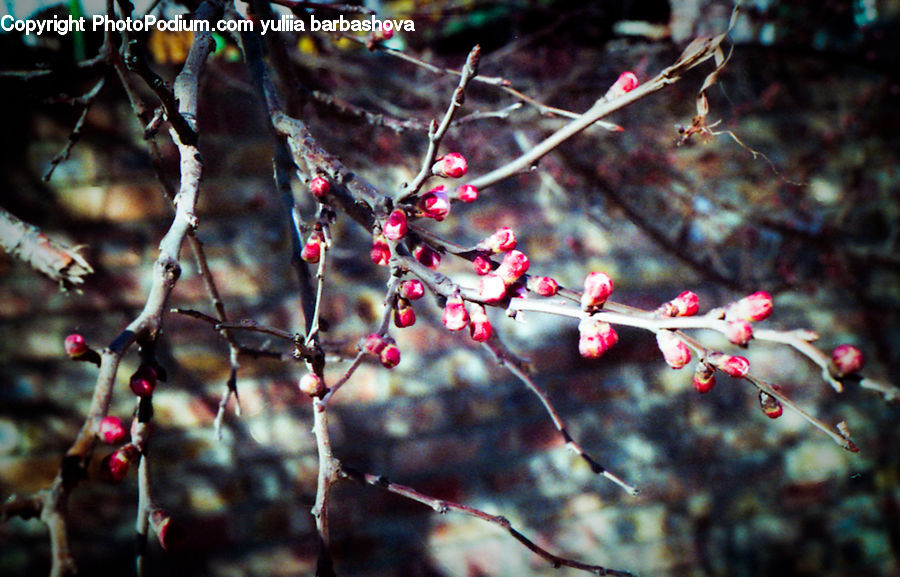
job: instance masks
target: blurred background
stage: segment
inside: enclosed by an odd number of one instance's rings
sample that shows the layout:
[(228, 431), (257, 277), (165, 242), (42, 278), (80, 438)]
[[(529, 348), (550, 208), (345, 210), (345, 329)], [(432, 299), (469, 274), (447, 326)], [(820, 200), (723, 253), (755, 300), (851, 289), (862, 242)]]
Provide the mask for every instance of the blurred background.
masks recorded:
[[(335, 454), (349, 466), (508, 518), (524, 534), (557, 554), (648, 576), (899, 576), (900, 572), (900, 451), (897, 406), (853, 385), (839, 395), (821, 380), (817, 368), (788, 348), (755, 343), (745, 352), (757, 373), (828, 424), (846, 420), (860, 453), (849, 454), (789, 411), (775, 421), (761, 413), (755, 388), (723, 376), (704, 397), (692, 390), (690, 369), (674, 372), (661, 360), (651, 333), (623, 328), (617, 345), (598, 361), (579, 358), (575, 322), (533, 314), (520, 322), (493, 315), (494, 328), (525, 358), (581, 444), (602, 463), (642, 489), (631, 498), (566, 450), (538, 400), (463, 334), (446, 332), (431, 298), (416, 302), (417, 325), (393, 332), (404, 358), (393, 371), (366, 363), (336, 397), (331, 420)], [(867, 375), (890, 383), (899, 369), (900, 181), (898, 177), (900, 2), (873, 1), (748, 2), (732, 34), (732, 60), (710, 93), (710, 121), (735, 134), (677, 143), (695, 113), (695, 96), (710, 66), (610, 117), (624, 133), (592, 128), (543, 159), (535, 171), (504, 181), (430, 228), (462, 244), (474, 244), (502, 225), (513, 227), (534, 271), (577, 289), (589, 270), (606, 270), (615, 280), (617, 301), (650, 309), (688, 289), (700, 294), (702, 312), (761, 289), (774, 294), (776, 311), (761, 327), (814, 329), (824, 350), (849, 341), (867, 352)], [(47, 487), (84, 419), (97, 374), (92, 366), (67, 360), (62, 339), (77, 330), (97, 349), (109, 343), (143, 307), (158, 246), (173, 214), (152, 169), (142, 128), (112, 76), (89, 109), (79, 140), (48, 182), (42, 179), (75, 125), (83, 107), (66, 99), (87, 93), (106, 71), (72, 64), (75, 41), (91, 56), (103, 40), (96, 34), (30, 37), (0, 33), (0, 90), (4, 104), (1, 207), (82, 251), (95, 270), (80, 292), (65, 292), (4, 252), (0, 259), (0, 499)], [(155, 497), (187, 532), (184, 545), (166, 553), (151, 543), (147, 575), (270, 577), (314, 574), (317, 543), (312, 519), (317, 467), (309, 404), (295, 389), (302, 366), (244, 358), (238, 380), (243, 416), (229, 412), (219, 441), (212, 422), (229, 370), (227, 345), (204, 323), (171, 313), (166, 318), (160, 359), (170, 376), (156, 394), (151, 466)], [(577, 112), (587, 109), (625, 69), (646, 80), (675, 61), (690, 38), (725, 30), (732, 4), (715, 0), (547, 2), (386, 2), (372, 6), (385, 16), (413, 18), (417, 31), (396, 36), (392, 44), (442, 66), (458, 68), (475, 42), (484, 48), (480, 74), (502, 77), (539, 102)], [(202, 81), (199, 116), (204, 164), (198, 231), (229, 314), (294, 332), (303, 327), (284, 211), (272, 180), (272, 141), (267, 122), (235, 46), (223, 39)], [(426, 144), (424, 127), (445, 110), (456, 81), (379, 53), (311, 34), (285, 38), (302, 85), (387, 117), (415, 121), (403, 132), (370, 125), (308, 93), (294, 93), (296, 109), (325, 148), (382, 190), (396, 189), (415, 175)], [(553, 569), (495, 526), (453, 513), (443, 515), (371, 487), (340, 484), (332, 501), (334, 552), (339, 576), (577, 576), (573, 569)], [(81, 576), (131, 573), (137, 492), (134, 474), (116, 487), (90, 477), (71, 496), (69, 532)], [(370, 236), (347, 218), (338, 219), (326, 290), (327, 341), (348, 351), (377, 324), (387, 277), (368, 257)], [(471, 174), (483, 174), (530, 148), (565, 122), (525, 106), (502, 117), (472, 118), (451, 129), (442, 149), (465, 153)], [(50, 570), (49, 539), (40, 522), (12, 519), (0, 525), (0, 575), (44, 575)], [(151, 64), (169, 82), (178, 72), (189, 37), (155, 34), (146, 38)], [(189, 250), (170, 305), (212, 312)], [(461, 115), (502, 110), (517, 100), (491, 86), (473, 83)], [(135, 407), (126, 380), (139, 362), (134, 350), (123, 361), (111, 412), (127, 420)], [(7, 1), (6, 11), (22, 19), (40, 8), (64, 15), (66, 8)], [(446, 257), (441, 272), (474, 285), (471, 267)], [(177, 151), (159, 137), (164, 170), (177, 183)], [(250, 346), (288, 352), (289, 346), (248, 333), (238, 337)], [(718, 335), (700, 334), (709, 345), (734, 350)], [(297, 184), (307, 215), (314, 208)], [(338, 363), (326, 375), (333, 380), (344, 370)]]

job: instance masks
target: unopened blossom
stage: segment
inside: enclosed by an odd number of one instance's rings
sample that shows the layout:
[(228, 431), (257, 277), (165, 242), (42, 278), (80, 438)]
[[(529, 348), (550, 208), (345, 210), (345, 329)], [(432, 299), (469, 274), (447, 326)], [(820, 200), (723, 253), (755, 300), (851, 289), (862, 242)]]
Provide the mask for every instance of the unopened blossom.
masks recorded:
[(448, 194), (444, 185), (438, 185), (429, 191), (421, 195), (417, 203), (417, 207), (423, 216), (439, 221), (444, 220), (450, 211), (450, 202)]
[(658, 346), (667, 364), (674, 369), (680, 369), (690, 362), (691, 358), (690, 348), (673, 332), (668, 330), (660, 330), (656, 336)]
[(585, 278), (584, 285), (584, 292), (581, 299), (581, 305), (583, 309), (589, 309), (603, 305), (611, 294), (613, 290), (613, 283), (609, 275), (603, 272), (592, 272)]
[(770, 316), (773, 308), (773, 301), (771, 296), (768, 292), (762, 291), (758, 291), (739, 300), (727, 307), (725, 319), (730, 321), (742, 319), (750, 322), (754, 322), (764, 320)]
[(467, 327), (469, 320), (469, 316), (463, 300), (459, 295), (455, 295), (448, 298), (442, 313), (442, 324), (451, 331), (457, 331)]
[(595, 358), (600, 356), (605, 353), (608, 349), (618, 342), (618, 336), (616, 332), (610, 324), (590, 317), (581, 320), (578, 327), (579, 333), (579, 353), (583, 356), (589, 358)]
[(455, 152), (450, 152), (438, 158), (436, 163), (432, 166), (432, 172), (434, 175), (452, 178), (459, 178), (465, 175), (467, 171), (467, 162), (465, 158), (461, 153)]
[(461, 186), (457, 188), (456, 195), (459, 200), (466, 203), (470, 203), (475, 201), (478, 197), (478, 189), (470, 184), (466, 184)]
[(860, 349), (850, 344), (844, 344), (835, 348), (831, 354), (831, 364), (839, 378), (840, 377), (855, 373), (861, 370), (865, 361), (864, 355)]
[(407, 232), (407, 216), (404, 210), (398, 208), (392, 211), (382, 227), (383, 235), (389, 240), (397, 241), (403, 238)]

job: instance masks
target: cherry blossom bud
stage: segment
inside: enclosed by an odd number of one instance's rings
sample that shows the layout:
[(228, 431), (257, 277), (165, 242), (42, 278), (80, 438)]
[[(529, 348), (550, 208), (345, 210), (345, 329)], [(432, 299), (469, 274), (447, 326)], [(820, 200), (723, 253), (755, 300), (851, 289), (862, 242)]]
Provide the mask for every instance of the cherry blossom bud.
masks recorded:
[(592, 272), (585, 278), (584, 285), (584, 292), (581, 299), (581, 306), (585, 309), (589, 309), (603, 305), (613, 291), (613, 283), (610, 277), (606, 273), (600, 272)]
[(382, 228), (385, 237), (389, 240), (397, 241), (405, 236), (407, 232), (407, 216), (404, 210), (398, 208), (392, 211), (386, 220)]
[(320, 231), (314, 231), (308, 238), (301, 252), (301, 258), (306, 262), (312, 264), (319, 263), (321, 256), (324, 237)]
[(684, 291), (675, 298), (661, 306), (658, 312), (664, 316), (676, 317), (689, 316), (695, 315), (699, 309), (699, 299), (697, 295), (690, 291)]
[(453, 178), (459, 178), (466, 174), (467, 168), (467, 162), (464, 156), (457, 152), (451, 152), (438, 158), (436, 163), (432, 166), (432, 173), (437, 176)]
[(83, 336), (76, 333), (74, 333), (67, 336), (64, 341), (64, 347), (67, 355), (72, 358), (76, 358), (81, 356), (89, 350), (89, 348)]
[(634, 73), (630, 71), (622, 72), (616, 81), (608, 90), (604, 97), (607, 100), (611, 100), (619, 97), (631, 91), (639, 85), (638, 79)]
[(450, 201), (444, 185), (439, 185), (422, 195), (418, 201), (417, 206), (422, 215), (429, 218), (432, 218), (437, 221), (442, 221), (450, 213)]
[(324, 178), (320, 176), (315, 176), (310, 182), (309, 187), (310, 191), (315, 197), (320, 199), (327, 195), (330, 191), (330, 183)]
[(469, 325), (471, 338), (477, 342), (484, 342), (491, 338), (492, 332), (492, 326), (487, 316), (485, 307), (476, 303), (473, 307)]
[(754, 322), (766, 319), (771, 315), (773, 304), (771, 295), (764, 291), (758, 291), (731, 304), (726, 310), (726, 320), (737, 320), (742, 319), (747, 321)]
[(714, 353), (708, 356), (709, 362), (718, 369), (735, 378), (743, 378), (748, 374), (750, 366), (749, 361), (744, 357), (729, 355), (721, 353)]
[(696, 367), (692, 382), (693, 386), (698, 393), (704, 394), (710, 391), (715, 386), (715, 373), (713, 368), (704, 362), (699, 362)]
[(589, 317), (581, 320), (578, 327), (579, 333), (579, 352), (583, 357), (590, 358), (596, 358), (602, 355), (611, 347), (618, 342), (618, 335), (610, 324)]
[(531, 290), (542, 296), (548, 297), (556, 295), (559, 287), (557, 281), (550, 277), (541, 276), (539, 277), (532, 277), (529, 281), (528, 285)]
[(442, 314), (442, 322), (446, 328), (452, 331), (457, 331), (466, 327), (469, 321), (469, 316), (462, 298), (458, 294), (448, 298)]
[(425, 290), (423, 283), (417, 279), (411, 279), (404, 281), (400, 284), (399, 293), (401, 297), (410, 301), (417, 300), (423, 296), (424, 296)]
[(400, 361), (400, 349), (393, 343), (387, 343), (385, 347), (381, 351), (379, 356), (381, 364), (386, 368), (390, 369), (398, 365)]
[(417, 245), (413, 251), (413, 255), (416, 260), (425, 266), (433, 270), (437, 269), (441, 262), (441, 255), (426, 245)]
[(682, 369), (691, 359), (691, 355), (689, 347), (673, 332), (668, 330), (661, 330), (656, 335), (658, 346), (663, 355), (666, 362), (672, 369)]
[(414, 325), (416, 321), (416, 316), (414, 310), (406, 299), (400, 298), (393, 312), (394, 323), (397, 328), (405, 328)]
[(506, 296), (507, 286), (501, 277), (494, 273), (490, 273), (481, 277), (478, 294), (480, 299), (488, 303), (495, 303), (501, 301)]
[(478, 197), (478, 189), (470, 184), (466, 184), (459, 187), (456, 192), (456, 195), (459, 200), (466, 203), (470, 203), (475, 201)]
[(387, 345), (387, 341), (381, 336), (375, 333), (371, 333), (365, 338), (361, 346), (362, 350), (367, 353), (378, 356)]
[(729, 341), (736, 345), (745, 346), (753, 336), (753, 329), (751, 323), (742, 319), (737, 319), (726, 324), (725, 335)]
[(149, 518), (151, 527), (156, 534), (161, 547), (165, 550), (172, 548), (176, 548), (183, 542), (184, 534), (179, 525), (173, 523), (171, 517), (166, 511), (158, 508), (152, 510)]
[(373, 42), (381, 42), (386, 41), (392, 38), (395, 32), (391, 20), (384, 20), (382, 26), (376, 26), (372, 33), (372, 37), (371, 38)]
[(301, 392), (311, 397), (320, 397), (328, 390), (322, 378), (318, 375), (312, 372), (306, 372), (300, 379), (298, 385)]
[(390, 260), (391, 256), (390, 246), (385, 238), (381, 235), (378, 235), (373, 238), (373, 242), (370, 254), (371, 259), (376, 265), (387, 266)]
[(137, 458), (140, 453), (139, 449), (132, 442), (121, 447), (105, 457), (103, 459), (100, 464), (100, 474), (103, 479), (111, 483), (119, 483), (125, 479), (129, 470), (131, 463)]
[(152, 395), (157, 384), (157, 380), (158, 376), (156, 370), (152, 367), (148, 365), (141, 365), (130, 378), (129, 385), (134, 394), (140, 397), (147, 397)]
[(102, 419), (98, 427), (98, 431), (100, 439), (103, 443), (111, 445), (116, 445), (124, 441), (128, 434), (122, 421), (119, 417), (113, 416), (107, 416)]
[(528, 257), (523, 253), (517, 250), (512, 250), (505, 255), (499, 268), (497, 269), (496, 274), (502, 278), (505, 284), (510, 285), (516, 281), (526, 273), (530, 265)]
[(492, 265), (491, 260), (480, 255), (477, 255), (472, 261), (473, 266), (476, 274), (480, 275), (484, 275), (490, 273), (492, 269)]
[(838, 377), (842, 377), (846, 375), (855, 373), (862, 369), (865, 359), (861, 350), (854, 346), (849, 344), (844, 344), (835, 348), (831, 354), (831, 365)]
[(774, 397), (761, 390), (759, 393), (759, 401), (761, 409), (766, 416), (772, 419), (779, 418), (783, 413), (783, 408), (780, 402)]
[(485, 239), (476, 247), (483, 250), (488, 250), (494, 253), (498, 253), (507, 252), (516, 248), (517, 242), (514, 232), (509, 227), (501, 227), (490, 236)]

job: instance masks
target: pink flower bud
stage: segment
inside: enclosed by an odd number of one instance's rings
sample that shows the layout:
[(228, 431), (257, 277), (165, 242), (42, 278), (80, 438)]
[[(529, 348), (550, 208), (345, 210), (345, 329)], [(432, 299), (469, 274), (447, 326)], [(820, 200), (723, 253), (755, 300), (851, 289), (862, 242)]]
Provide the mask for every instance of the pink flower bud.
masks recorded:
[(173, 523), (170, 515), (162, 509), (156, 508), (151, 511), (150, 518), (150, 523), (153, 530), (156, 534), (161, 547), (165, 550), (179, 547), (183, 541), (185, 536), (183, 531), (179, 525)]
[(423, 296), (424, 296), (425, 290), (423, 283), (417, 279), (408, 279), (410, 280), (403, 281), (400, 286), (399, 291), (400, 296), (410, 301), (417, 300)]
[(603, 305), (613, 291), (613, 283), (610, 277), (606, 273), (600, 272), (592, 272), (585, 278), (584, 285), (584, 292), (581, 299), (581, 306), (585, 309), (589, 309)]
[(81, 356), (88, 351), (89, 348), (85, 340), (81, 334), (74, 333), (67, 336), (64, 341), (64, 348), (67, 355), (72, 358), (76, 358)]
[(393, 312), (394, 323), (397, 328), (405, 328), (414, 325), (416, 321), (416, 316), (413, 309), (405, 299), (400, 298)]
[(666, 362), (672, 369), (682, 369), (691, 359), (691, 355), (689, 347), (673, 332), (668, 330), (661, 330), (656, 335), (658, 346), (663, 355)]
[(119, 444), (126, 438), (128, 434), (122, 421), (119, 417), (113, 416), (108, 416), (103, 418), (100, 422), (98, 429), (100, 439), (104, 444), (115, 445)]
[(729, 355), (721, 353), (714, 353), (708, 356), (709, 362), (718, 369), (735, 378), (743, 378), (748, 374), (750, 366), (749, 361), (744, 357)]
[(478, 197), (478, 189), (471, 185), (467, 184), (459, 187), (456, 192), (457, 199), (463, 202), (468, 203), (474, 202)]
[(838, 377), (842, 377), (846, 375), (855, 373), (861, 370), (864, 364), (865, 359), (861, 350), (854, 346), (849, 344), (844, 344), (835, 348), (831, 354), (831, 365)]
[(391, 256), (390, 246), (387, 241), (383, 236), (379, 235), (373, 238), (373, 243), (370, 252), (370, 258), (376, 265), (387, 266), (390, 260)]
[(610, 324), (589, 317), (581, 320), (578, 327), (579, 333), (579, 352), (583, 357), (590, 358), (595, 358), (599, 357), (603, 354), (611, 347), (618, 342), (618, 335)]
[(556, 295), (558, 291), (558, 283), (551, 277), (542, 276), (540, 277), (532, 277), (529, 282), (529, 288), (533, 291), (542, 296), (548, 297)]
[(103, 458), (100, 464), (100, 474), (103, 479), (111, 483), (119, 483), (125, 479), (129, 470), (131, 464), (138, 456), (140, 451), (134, 444), (130, 443), (121, 447), (110, 454)]
[(472, 261), (473, 266), (476, 274), (480, 275), (484, 275), (490, 273), (492, 269), (492, 265), (491, 260), (480, 255), (477, 255)]
[(715, 370), (704, 362), (700, 362), (697, 366), (692, 381), (692, 385), (698, 393), (704, 394), (710, 391), (715, 386)]
[(770, 294), (764, 291), (760, 291), (741, 299), (730, 305), (726, 310), (726, 320), (737, 320), (742, 319), (747, 321), (754, 322), (766, 319), (771, 315), (773, 304), (772, 298)]
[(413, 256), (419, 262), (430, 269), (434, 270), (438, 268), (441, 262), (441, 255), (426, 245), (418, 245), (413, 250)]
[(761, 409), (766, 416), (772, 419), (780, 417), (783, 413), (783, 408), (781, 404), (777, 399), (763, 391), (759, 391), (759, 401)]
[(439, 185), (422, 195), (419, 199), (417, 205), (419, 210), (424, 217), (432, 218), (437, 221), (442, 221), (450, 213), (450, 201), (444, 185)]
[(391, 369), (398, 365), (400, 361), (400, 349), (393, 343), (388, 343), (382, 350), (379, 355), (381, 364), (386, 368)]
[(505, 284), (510, 285), (516, 281), (528, 271), (530, 263), (528, 257), (523, 253), (517, 250), (512, 250), (505, 255), (499, 268), (497, 269), (496, 274), (502, 278)]
[(459, 178), (466, 174), (467, 168), (467, 162), (464, 156), (457, 152), (451, 152), (438, 158), (432, 168), (433, 175), (452, 178)]
[(469, 326), (471, 338), (477, 342), (484, 342), (491, 338), (492, 332), (492, 326), (488, 319), (485, 307), (479, 304), (474, 304)]
[(479, 288), (479, 298), (488, 303), (495, 303), (501, 301), (506, 295), (507, 286), (501, 277), (493, 273), (489, 273), (481, 277)]
[(330, 183), (324, 178), (320, 176), (315, 176), (310, 182), (309, 187), (310, 191), (315, 197), (320, 199), (327, 195), (330, 191)]
[(493, 253), (498, 253), (507, 252), (516, 248), (517, 242), (514, 232), (509, 227), (501, 227), (490, 236), (481, 242), (477, 248), (490, 251)]
[(147, 397), (152, 395), (157, 384), (157, 380), (158, 376), (156, 370), (152, 367), (148, 365), (141, 365), (130, 378), (129, 385), (134, 394), (140, 397)]
[(387, 345), (387, 341), (381, 336), (375, 333), (367, 335), (360, 348), (366, 353), (378, 356)]
[(407, 232), (407, 214), (400, 208), (393, 210), (386, 220), (382, 228), (384, 234), (387, 239), (395, 241), (399, 240), (405, 236)]
[(638, 86), (639, 82), (635, 74), (629, 70), (621, 74), (613, 85), (608, 90), (604, 97), (605, 99), (610, 100), (617, 98), (629, 92)]
[(321, 397), (328, 389), (320, 376), (312, 372), (306, 372), (300, 379), (298, 385), (301, 392), (311, 397)]
[(442, 314), (442, 322), (446, 328), (452, 331), (457, 331), (466, 327), (469, 321), (469, 316), (462, 298), (458, 294), (448, 298)]
[(690, 291), (684, 291), (675, 298), (663, 305), (658, 312), (665, 316), (678, 317), (695, 315), (699, 309), (699, 300), (697, 295)]
[(322, 250), (322, 246), (324, 238), (320, 231), (315, 231), (310, 234), (301, 252), (301, 258), (306, 262), (312, 264), (318, 263), (320, 261)]
[(753, 329), (751, 323), (743, 319), (739, 319), (727, 323), (725, 334), (729, 341), (736, 345), (745, 346), (753, 336)]
[(372, 42), (378, 42), (387, 41), (393, 37), (394, 33), (393, 23), (389, 20), (384, 20), (382, 26), (376, 26), (372, 33)]

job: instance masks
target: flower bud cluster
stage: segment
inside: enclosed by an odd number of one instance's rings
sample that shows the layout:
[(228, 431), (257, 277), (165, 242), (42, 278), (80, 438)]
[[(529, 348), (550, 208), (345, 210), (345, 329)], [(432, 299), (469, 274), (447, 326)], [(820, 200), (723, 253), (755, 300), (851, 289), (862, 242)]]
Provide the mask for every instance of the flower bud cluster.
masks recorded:
[(394, 342), (390, 337), (383, 337), (375, 333), (371, 333), (365, 338), (361, 346), (362, 351), (377, 357), (384, 367), (390, 369), (398, 365), (400, 361), (400, 351)]
[(578, 326), (579, 334), (579, 352), (583, 357), (590, 358), (596, 358), (601, 356), (610, 348), (618, 342), (618, 335), (610, 324), (605, 322), (600, 321), (592, 317), (588, 317), (581, 320)]

